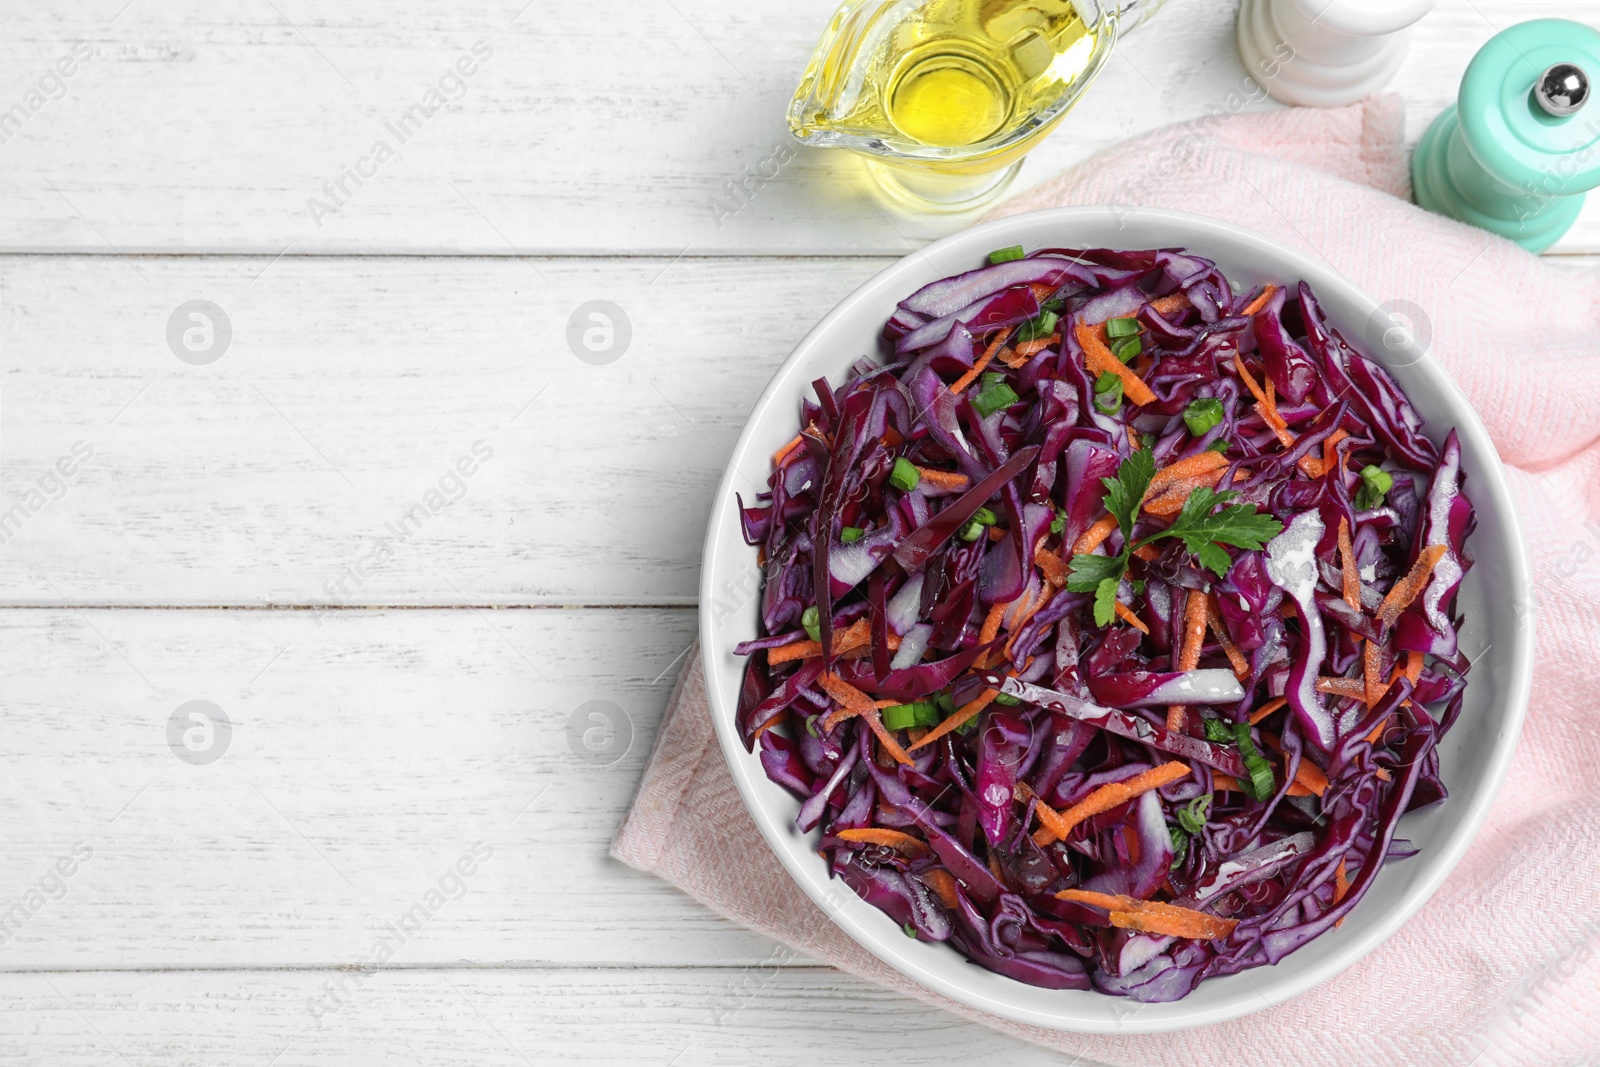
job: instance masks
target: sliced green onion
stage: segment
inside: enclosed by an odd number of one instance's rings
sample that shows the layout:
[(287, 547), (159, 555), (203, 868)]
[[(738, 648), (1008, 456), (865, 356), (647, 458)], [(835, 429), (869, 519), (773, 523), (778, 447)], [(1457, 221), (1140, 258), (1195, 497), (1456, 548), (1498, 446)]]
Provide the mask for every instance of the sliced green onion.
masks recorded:
[(1249, 776), (1248, 786), (1254, 799), (1264, 801), (1271, 798), (1276, 790), (1274, 774), (1271, 766), (1255, 747), (1250, 735), (1250, 727), (1247, 722), (1235, 724), (1234, 728), (1235, 736)]
[(1066, 521), (1065, 515), (1057, 513), (1050, 524), (1050, 533), (1058, 535), (1063, 532)]
[(920, 727), (928, 727), (937, 725), (943, 718), (938, 704), (932, 701), (919, 701), (915, 703), (916, 711), (916, 725)]
[(1020, 699), (1013, 695), (1007, 693), (1001, 692), (994, 699), (994, 703), (1005, 706), (1015, 706), (1020, 704)]
[(907, 936), (915, 940), (918, 935), (915, 927), (912, 923), (908, 922), (902, 925), (902, 931)]
[(864, 528), (849, 526), (841, 527), (840, 537), (842, 542), (847, 543), (852, 543), (859, 540), (864, 536), (865, 532)]
[(986, 418), (998, 411), (1017, 403), (1019, 399), (1018, 395), (1007, 383), (999, 382), (982, 389), (973, 400), (973, 406), (980, 416)]
[(1018, 330), (1015, 339), (1018, 343), (1049, 338), (1055, 331), (1059, 321), (1059, 316), (1055, 310), (1044, 309), (1038, 316), (1025, 322)]
[(907, 729), (917, 725), (916, 704), (897, 704), (884, 708), (881, 713), (883, 723), (888, 729), (893, 730)]
[(1213, 794), (1208, 793), (1190, 801), (1186, 807), (1178, 810), (1177, 815), (1179, 825), (1187, 834), (1198, 834), (1206, 824), (1208, 811), (1213, 799)]
[(1120, 362), (1126, 364), (1143, 351), (1142, 342), (1138, 337), (1129, 337), (1114, 339), (1108, 347)]
[(998, 520), (997, 514), (987, 507), (980, 507), (973, 516), (973, 520), (986, 526), (992, 526), (997, 524)]
[(820, 736), (817, 728), (817, 722), (818, 716), (810, 716), (805, 719), (805, 727), (808, 734), (813, 737), (820, 740)]
[(1006, 376), (1004, 372), (998, 371), (986, 371), (980, 377), (980, 389), (988, 387), (1005, 382)]
[(898, 457), (891, 470), (889, 477), (890, 484), (901, 491), (908, 492), (914, 490), (920, 482), (921, 475), (917, 467), (904, 457)]
[(814, 604), (804, 610), (801, 617), (801, 624), (810, 639), (814, 641), (820, 641), (820, 611)]
[(1023, 247), (1019, 244), (995, 250), (990, 253), (988, 257), (990, 264), (996, 264), (1023, 259), (1025, 255)]
[(1393, 478), (1389, 473), (1376, 466), (1368, 465), (1360, 472), (1361, 484), (1357, 489), (1354, 502), (1359, 510), (1370, 510), (1382, 505), (1387, 493), (1393, 486)]
[(1188, 835), (1180, 827), (1169, 824), (1168, 827), (1174, 854), (1174, 858), (1168, 869), (1175, 869), (1184, 862), (1187, 853), (1189, 841)]
[(1109, 415), (1117, 413), (1121, 408), (1123, 400), (1123, 386), (1121, 378), (1109, 371), (1100, 375), (1095, 382), (1094, 406), (1098, 411)]
[(975, 541), (980, 537), (984, 535), (985, 527), (976, 520), (971, 520), (959, 530), (959, 537), (964, 541), (970, 542)]
[(1215, 398), (1201, 398), (1190, 402), (1182, 414), (1192, 436), (1200, 437), (1223, 421), (1225, 412), (1221, 401)]
[(947, 691), (941, 691), (935, 698), (934, 702), (937, 709), (946, 714), (955, 711), (955, 705), (951, 693)]
[(1137, 318), (1133, 316), (1108, 319), (1104, 324), (1107, 337), (1112, 338), (1134, 337), (1139, 334), (1140, 328)]
[(1207, 451), (1216, 452), (1220, 454), (1225, 454), (1228, 450), (1230, 446), (1228, 441), (1219, 438), (1207, 446)]
[(1234, 735), (1230, 727), (1219, 719), (1202, 717), (1202, 724), (1205, 740), (1214, 743), (1231, 743), (1234, 739)]

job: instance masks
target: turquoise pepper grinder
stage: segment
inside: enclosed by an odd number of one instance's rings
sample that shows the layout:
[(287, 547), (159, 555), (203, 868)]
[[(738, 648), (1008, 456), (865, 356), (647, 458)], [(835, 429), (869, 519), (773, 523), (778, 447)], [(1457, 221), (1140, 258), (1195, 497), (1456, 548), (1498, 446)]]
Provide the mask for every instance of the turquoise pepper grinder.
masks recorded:
[(1537, 253), (1547, 249), (1571, 226), (1582, 207), (1585, 192), (1600, 184), (1600, 105), (1591, 100), (1593, 79), (1600, 77), (1600, 33), (1585, 25), (1564, 19), (1539, 19), (1516, 24), (1491, 38), (1469, 64), (1463, 76), (1457, 105), (1440, 114), (1421, 139), (1412, 161), (1413, 186), (1418, 205), (1500, 234)]

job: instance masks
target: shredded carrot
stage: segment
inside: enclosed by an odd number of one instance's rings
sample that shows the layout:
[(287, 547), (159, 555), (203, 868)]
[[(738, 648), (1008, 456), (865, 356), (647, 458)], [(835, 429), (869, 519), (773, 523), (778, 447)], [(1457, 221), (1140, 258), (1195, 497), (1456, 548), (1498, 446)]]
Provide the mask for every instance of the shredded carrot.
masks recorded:
[(1139, 451), (1143, 447), (1141, 439), (1137, 430), (1133, 425), (1129, 424), (1126, 428), (1130, 446), (1133, 451)]
[(905, 765), (913, 764), (913, 760), (884, 725), (878, 711), (875, 707), (869, 712), (864, 712), (860, 715), (883, 747), (896, 762)]
[[(1234, 366), (1241, 379), (1258, 402), (1253, 407), (1273, 431), (1284, 448), (1291, 448), (1294, 442), (1293, 436), (1288, 433), (1286, 425), (1276, 411), (1275, 397), (1264, 391), (1247, 369), (1240, 354), (1235, 353)], [(1267, 387), (1272, 388), (1270, 380)]]
[(1206, 608), (1208, 625), (1221, 646), (1237, 678), (1242, 681), (1248, 678), (1251, 672), (1250, 663), (1232, 639), (1225, 622), (1220, 613), (1215, 593), (1208, 593)]
[(1118, 526), (1118, 521), (1114, 516), (1107, 514), (1099, 519), (1080, 535), (1072, 547), (1073, 554), (1092, 552), (1101, 545)]
[(801, 446), (803, 442), (802, 435), (798, 434), (795, 437), (783, 446), (773, 455), (772, 461), (774, 466), (780, 465), (793, 451)]
[(893, 448), (905, 442), (904, 436), (892, 425), (886, 428), (881, 440), (886, 448)]
[(1186, 597), (1185, 605), (1183, 638), (1177, 668), (1180, 672), (1193, 670), (1197, 667), (1206, 629), (1206, 594), (1196, 590), (1191, 590)]
[(1259, 295), (1244, 308), (1242, 314), (1246, 317), (1253, 316), (1265, 307), (1277, 291), (1277, 286), (1269, 283)]
[(950, 388), (951, 392), (959, 394), (979, 377), (1000, 348), (1004, 345), (1014, 331), (1014, 327), (1005, 327), (990, 343), (971, 368), (958, 379)]
[(997, 354), (996, 361), (1013, 370), (1021, 368), (1029, 362), (1030, 357), (1023, 355), (1008, 345)]
[(1091, 905), (1108, 911), (1111, 924), (1119, 928), (1160, 935), (1202, 940), (1220, 939), (1228, 936), (1238, 924), (1237, 920), (1161, 902), (1145, 900), (1124, 895), (1115, 895), (1074, 889), (1056, 893), (1057, 899)]
[[(1296, 768), (1295, 782), (1319, 797), (1324, 795), (1330, 783), (1322, 769), (1303, 756)], [(1275, 751), (1284, 756), (1281, 742), (1277, 736), (1262, 731), (1262, 739)]]
[(1358, 611), (1362, 608), (1360, 596), (1360, 578), (1351, 538), (1348, 518), (1341, 516), (1337, 537), (1338, 550), (1341, 562), (1342, 590), (1344, 600), (1352, 608)]
[[(873, 654), (870, 640), (854, 644), (836, 653), (837, 658), (844, 659), (860, 659)], [(887, 647), (891, 652), (898, 651), (901, 641), (900, 636), (890, 629), (887, 634)], [(812, 655), (820, 655), (820, 647)]]
[(1259, 402), (1253, 406), (1274, 433), (1283, 448), (1287, 450), (1293, 447), (1295, 439), (1285, 426), (1276, 422), (1274, 413), (1267, 409), (1264, 403)]
[(1170, 464), (1156, 471), (1152, 478), (1145, 494), (1145, 500), (1150, 500), (1163, 494), (1170, 488), (1195, 477), (1219, 470), (1228, 465), (1228, 460), (1219, 453), (1208, 450)]
[(1041, 587), (1037, 592), (1026, 586), (1020, 597), (1008, 603), (1009, 610), (1004, 615), (1012, 620), (1008, 623), (1002, 617), (1002, 625), (1010, 635), (1014, 635), (1021, 625), (1023, 619), (1029, 615), (1039, 595), (1046, 591)]
[(853, 714), (875, 713), (878, 709), (873, 699), (845, 681), (834, 673), (828, 672), (820, 675), (818, 681), (824, 691), (838, 703)]
[[(1241, 379), (1251, 393), (1256, 399), (1262, 410), (1266, 409), (1267, 398), (1261, 387), (1247, 369), (1242, 355), (1236, 352), (1234, 356), (1234, 366)], [(1263, 410), (1263, 417), (1266, 417)]]
[[(1342, 857), (1335, 871), (1335, 882), (1333, 904), (1338, 905), (1348, 892), (1350, 886), (1346, 871), (1346, 860)], [(1335, 927), (1342, 925), (1344, 918), (1342, 917), (1335, 922)]]
[[(767, 661), (771, 667), (793, 660), (822, 655), (821, 641), (801, 640), (767, 650)], [(832, 649), (836, 656), (871, 642), (870, 623), (864, 618), (859, 619), (848, 628), (834, 633), (832, 637)]]
[(1100, 327), (1079, 322), (1074, 329), (1076, 337), (1085, 354), (1087, 367), (1096, 374), (1112, 373), (1122, 381), (1124, 395), (1132, 404), (1141, 406), (1152, 403), (1157, 399), (1145, 382), (1114, 356), (1100, 336)]
[[(1185, 596), (1184, 626), (1175, 669), (1181, 671), (1190, 671), (1197, 668), (1206, 631), (1208, 595), (1197, 590), (1189, 590)], [(1166, 724), (1169, 731), (1180, 731), (1184, 729), (1187, 709), (1179, 703), (1168, 707)]]
[(980, 695), (961, 707), (932, 729), (918, 742), (913, 745), (911, 751), (915, 751), (935, 742), (947, 734), (963, 726), (973, 719), (999, 695), (999, 689), (985, 689)]
[(1043, 847), (1058, 839), (1064, 840), (1077, 825), (1088, 818), (1111, 810), (1151, 790), (1160, 788), (1189, 775), (1192, 768), (1180, 761), (1172, 761), (1120, 781), (1099, 787), (1073, 806), (1052, 819), (1047, 819), (1041, 807), (1041, 829), (1033, 835), (1036, 843)]
[(1148, 305), (1158, 313), (1164, 316), (1191, 306), (1191, 302), (1187, 294), (1180, 290), (1162, 297), (1151, 300)]
[(1433, 545), (1423, 550), (1409, 572), (1393, 586), (1380, 604), (1375, 617), (1385, 626), (1392, 626), (1401, 614), (1422, 592), (1430, 580), (1436, 566), (1447, 550), (1445, 545)]
[(1147, 562), (1156, 559), (1160, 553), (1154, 546), (1146, 544), (1135, 547), (1131, 553), (1134, 557)]
[[(1189, 478), (1171, 485), (1158, 497), (1150, 498), (1143, 505), (1144, 512), (1157, 516), (1165, 516), (1174, 515), (1181, 511), (1193, 490), (1201, 486), (1214, 488), (1225, 473), (1219, 469)], [(1217, 453), (1206, 453), (1212, 455)]]
[(1328, 470), (1337, 468), (1339, 462), (1336, 450), (1336, 445), (1350, 435), (1341, 427), (1323, 440), (1323, 457), (1319, 460), (1305, 455), (1299, 462), (1300, 468), (1311, 478), (1321, 478)]
[(1380, 643), (1368, 639), (1364, 641), (1363, 656), (1363, 676), (1365, 700), (1369, 707), (1377, 704), (1382, 697), (1387, 688), (1382, 682), (1381, 675), (1383, 648)]
[(826, 693), (864, 721), (890, 756), (901, 764), (911, 764), (912, 760), (882, 722), (878, 706), (871, 698), (832, 673), (824, 673), (819, 678), (819, 683)]
[(1269, 701), (1250, 714), (1248, 722), (1252, 725), (1256, 725), (1267, 717), (1287, 704), (1287, 697), (1279, 697)]
[(1048, 582), (1057, 588), (1065, 586), (1070, 572), (1068, 566), (1061, 557), (1040, 546), (1036, 551), (1034, 558), (1034, 563), (1040, 570)]
[(1043, 799), (1039, 797), (1027, 783), (1019, 781), (1014, 787), (1013, 792), (1014, 799), (1024, 804), (1031, 800), (1035, 801), (1035, 812), (1041, 823), (1042, 828), (1033, 835), (1036, 842), (1042, 847), (1056, 840), (1063, 839), (1071, 830), (1071, 826), (1064, 822), (1061, 815)]
[(1269, 375), (1263, 373), (1263, 383), (1266, 395), (1265, 405), (1271, 417), (1270, 421), (1272, 425), (1286, 428), (1287, 424), (1278, 411), (1276, 401), (1276, 393), (1275, 384)]
[(921, 480), (938, 489), (958, 491), (967, 489), (970, 484), (970, 479), (964, 474), (920, 467), (917, 467)]
[(1041, 352), (1059, 343), (1061, 338), (1059, 332), (1048, 337), (1019, 343), (1014, 347), (1018, 356), (1024, 357), (1024, 361)]
[(1040, 589), (1038, 595), (1031, 600), (1026, 609), (1015, 618), (1010, 628), (1010, 634), (1002, 650), (1002, 659), (1011, 659), (1013, 644), (1025, 626), (1052, 598), (1053, 590), (1046, 585)]
[(1007, 528), (999, 526), (992, 526), (988, 528), (988, 535), (989, 540), (997, 542), (1004, 539), (1007, 533)]
[(992, 605), (980, 630), (978, 641), (978, 645), (987, 645), (995, 640), (999, 632), (1004, 617), (1009, 607), (1009, 603), (997, 603)]
[(954, 910), (960, 906), (954, 877), (944, 868), (934, 868), (922, 873), (921, 878), (938, 897), (945, 907)]
[(927, 844), (918, 838), (900, 831), (887, 828), (859, 828), (839, 831), (835, 836), (848, 842), (881, 845), (913, 856), (926, 854), (929, 850)]
[(1114, 613), (1125, 622), (1147, 636), (1150, 632), (1148, 626), (1129, 608), (1117, 600), (1114, 604)]
[(1318, 678), (1316, 682), (1316, 690), (1323, 693), (1365, 702), (1366, 692), (1365, 684), (1362, 680), (1323, 676)]
[[(1391, 670), (1388, 685), (1402, 677), (1406, 677), (1414, 686), (1419, 679), (1425, 663), (1425, 654), (1411, 650), (1407, 654), (1404, 668), (1397, 662)], [(1376, 742), (1388, 726), (1389, 717), (1387, 716), (1366, 735), (1365, 739), (1369, 744)], [(1412, 702), (1408, 699), (1402, 702), (1402, 706), (1409, 706)]]

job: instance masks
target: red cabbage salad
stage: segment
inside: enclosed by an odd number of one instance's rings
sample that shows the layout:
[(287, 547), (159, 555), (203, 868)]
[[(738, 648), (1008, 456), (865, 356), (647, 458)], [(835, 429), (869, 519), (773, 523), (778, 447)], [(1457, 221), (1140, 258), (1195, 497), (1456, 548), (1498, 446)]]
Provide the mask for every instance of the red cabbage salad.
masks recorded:
[(1401, 814), (1445, 798), (1436, 746), (1461, 709), (1469, 663), (1458, 646), (1455, 591), (1472, 562), (1463, 545), (1474, 524), (1453, 429), (1438, 447), (1393, 379), (1332, 326), (1306, 283), (1236, 292), (1214, 263), (1183, 250), (1011, 249), (994, 251), (985, 266), (919, 288), (887, 320), (879, 359), (860, 358), (839, 387), (819, 378), (800, 412), (798, 435), (775, 454), (767, 490), (740, 517), (765, 572), (758, 638), (737, 646), (746, 661), (736, 727), (771, 779), (798, 797), (797, 828), (816, 833), (832, 872), (916, 940), (948, 943), (978, 965), (1029, 984), (1171, 1002), (1203, 979), (1272, 963), (1338, 925), (1364, 895), (1384, 861), (1415, 852), (1394, 834)]

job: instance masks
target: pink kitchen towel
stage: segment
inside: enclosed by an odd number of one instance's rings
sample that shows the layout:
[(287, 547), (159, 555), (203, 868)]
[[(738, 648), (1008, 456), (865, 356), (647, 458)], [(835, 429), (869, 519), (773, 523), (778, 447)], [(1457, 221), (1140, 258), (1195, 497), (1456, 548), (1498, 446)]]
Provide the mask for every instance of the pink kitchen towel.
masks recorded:
[(1401, 102), (1385, 95), (1342, 109), (1297, 109), (1219, 117), (1169, 127), (1118, 146), (997, 209), (996, 216), (1058, 205), (1106, 203), (1179, 209), (1237, 222), (1327, 262), (1374, 296), (1424, 309), (1433, 349), (1481, 414), (1508, 468), (1533, 560), (1539, 648), (1530, 714), (1506, 783), (1473, 847), (1433, 900), (1389, 941), (1344, 974), (1288, 1003), (1233, 1022), (1155, 1037), (1075, 1035), (1012, 1024), (933, 994), (878, 961), (832, 924), (787, 877), (745, 811), (714, 738), (697, 650), (677, 683), (635, 802), (612, 847), (613, 856), (677, 885), (721, 914), (838, 967), (1039, 1045), (1117, 1065), (1296, 1065), (1499, 1064), (1581, 1065), (1600, 1061), (1600, 611), (1600, 274), (1531, 255), (1507, 241), (1410, 205)]

